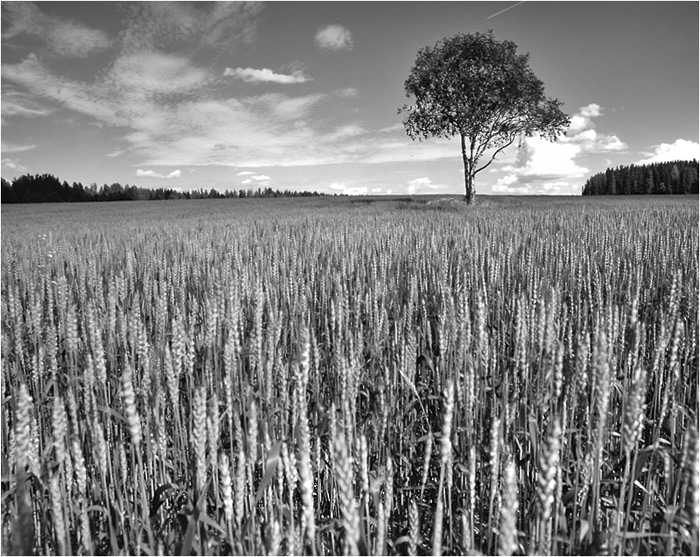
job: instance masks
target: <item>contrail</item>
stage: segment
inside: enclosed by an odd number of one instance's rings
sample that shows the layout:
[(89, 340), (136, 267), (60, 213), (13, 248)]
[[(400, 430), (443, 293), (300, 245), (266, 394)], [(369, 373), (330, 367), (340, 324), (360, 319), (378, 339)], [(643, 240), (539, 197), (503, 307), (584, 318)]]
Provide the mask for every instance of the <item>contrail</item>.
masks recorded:
[(502, 10), (487, 17), (487, 19), (490, 19), (499, 15), (525, 2), (521, 1), (506, 8)]

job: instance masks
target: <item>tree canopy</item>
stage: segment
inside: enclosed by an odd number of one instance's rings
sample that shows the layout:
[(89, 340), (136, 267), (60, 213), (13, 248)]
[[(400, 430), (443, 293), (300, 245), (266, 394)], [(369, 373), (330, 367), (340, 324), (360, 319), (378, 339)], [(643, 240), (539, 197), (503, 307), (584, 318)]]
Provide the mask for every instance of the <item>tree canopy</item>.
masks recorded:
[(140, 201), (180, 199), (203, 199), (281, 197), (300, 197), (326, 195), (316, 192), (303, 191), (275, 190), (269, 187), (265, 188), (218, 191), (214, 188), (182, 191), (163, 188), (152, 189), (114, 183), (110, 185), (105, 184), (99, 189), (95, 183), (86, 188), (79, 182), (70, 185), (65, 181), (61, 182), (58, 178), (50, 174), (34, 175), (26, 174), (16, 178), (12, 182), (2, 179), (1, 203), (83, 202), (90, 201)]
[(699, 173), (698, 160), (688, 161), (678, 160), (673, 161), (636, 165), (620, 166), (616, 168), (609, 168), (604, 172), (598, 173), (590, 177), (586, 182), (582, 191), (582, 195), (605, 195), (674, 194), (698, 194)]
[(550, 140), (556, 140), (569, 125), (571, 119), (561, 110), (562, 102), (545, 96), (543, 83), (534, 74), (529, 65), (529, 54), (519, 54), (515, 42), (496, 40), (491, 30), (487, 33), (461, 34), (440, 40), (435, 46), (421, 49), (405, 85), (406, 96), (415, 98), (414, 104), (404, 106), (398, 110), (407, 114), (404, 124), (407, 134), (413, 139), (426, 139), (430, 137), (460, 137), (464, 166), (466, 201), (472, 203), (474, 196), (474, 176), (490, 165), (498, 154), (517, 140), (537, 133)]

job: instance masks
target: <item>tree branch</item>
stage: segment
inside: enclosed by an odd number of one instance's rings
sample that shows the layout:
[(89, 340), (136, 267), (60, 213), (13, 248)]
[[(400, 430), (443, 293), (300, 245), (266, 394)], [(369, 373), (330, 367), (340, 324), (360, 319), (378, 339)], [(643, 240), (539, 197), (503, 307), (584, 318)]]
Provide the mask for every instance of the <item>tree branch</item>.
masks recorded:
[(475, 174), (476, 174), (481, 171), (488, 167), (493, 161), (498, 154), (506, 148), (513, 144), (514, 140), (515, 142), (515, 137), (513, 137), (509, 142), (505, 144), (494, 152), (490, 159), (488, 163), (477, 169), (474, 173)]

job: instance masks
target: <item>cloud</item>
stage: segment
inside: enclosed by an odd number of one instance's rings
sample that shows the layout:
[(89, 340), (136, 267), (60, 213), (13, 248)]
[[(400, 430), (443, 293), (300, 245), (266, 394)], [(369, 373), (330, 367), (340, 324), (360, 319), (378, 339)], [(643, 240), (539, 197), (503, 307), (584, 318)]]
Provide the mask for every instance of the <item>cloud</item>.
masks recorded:
[(269, 186), (271, 178), (266, 175), (253, 175), (246, 179), (241, 182), (244, 185), (252, 185), (260, 187)]
[(28, 35), (43, 40), (51, 54), (66, 57), (75, 57), (82, 58), (96, 52), (104, 50), (112, 46), (113, 42), (103, 31), (91, 28), (76, 21), (58, 16), (50, 16), (42, 12), (33, 2), (4, 2), (2, 6), (4, 19), (10, 24), (5, 26), (2, 34), (3, 40), (23, 35)]
[(409, 181), (406, 186), (406, 192), (410, 195), (425, 193), (430, 193), (425, 190), (435, 190), (446, 189), (450, 186), (443, 184), (434, 184), (429, 177), (421, 177)]
[(78, 112), (86, 114), (106, 123), (116, 125), (128, 125), (129, 121), (124, 116), (124, 111), (114, 110), (115, 103), (118, 103), (119, 91), (111, 90), (107, 87), (80, 83), (56, 76), (49, 72), (33, 53), (17, 64), (2, 64), (2, 78), (15, 84), (23, 86), (33, 95), (49, 99)]
[(24, 145), (20, 144), (6, 143), (2, 143), (1, 150), (4, 153), (8, 153), (21, 152), (31, 150), (36, 148), (35, 144)]
[(355, 196), (360, 195), (366, 195), (369, 191), (368, 187), (364, 186), (356, 186), (350, 187), (343, 183), (339, 182), (334, 182), (328, 186), (329, 189), (340, 194), (345, 195)]
[(334, 192), (343, 195), (365, 195), (369, 192), (369, 188), (366, 186), (348, 186), (341, 182), (334, 182), (327, 187)]
[[(136, 164), (142, 168), (219, 165), (247, 168), (328, 164), (427, 161), (458, 157), (459, 146), (441, 139), (421, 144), (411, 142), (397, 125), (377, 135), (358, 122), (347, 123), (342, 120), (357, 107), (358, 91), (352, 88), (303, 95), (280, 93), (232, 96), (230, 80), (221, 68), (194, 61), (202, 59), (203, 32), (216, 25), (211, 3), (198, 7), (177, 4), (170, 10), (149, 4), (128, 3), (122, 7), (129, 24), (119, 35), (116, 55), (89, 80), (77, 79), (53, 71), (46, 61), (32, 53), (17, 63), (3, 63), (2, 68), (3, 87), (18, 91), (9, 111), (13, 116), (46, 114), (45, 105), (68, 110), (88, 117), (95, 125), (112, 127), (119, 135), (119, 150), (108, 154), (114, 156), (128, 152), (137, 155)], [(243, 26), (226, 19), (232, 11), (215, 12), (231, 25), (226, 40), (239, 41), (253, 25)], [(288, 77), (303, 75), (299, 68), (290, 68)], [(260, 77), (282, 76), (270, 70), (271, 74), (245, 74)], [(7, 114), (3, 94), (3, 118)]]
[(25, 173), (29, 170), (19, 163), (16, 159), (9, 158), (5, 158), (1, 160), (2, 166), (9, 168), (17, 172), (21, 173)]
[(532, 195), (573, 195), (581, 192), (573, 191), (570, 182), (566, 181), (550, 182), (543, 184), (536, 184), (532, 183), (522, 184), (517, 184), (512, 186), (498, 182), (500, 183), (492, 187), (493, 192), (499, 194)]
[(15, 116), (26, 117), (36, 117), (45, 116), (51, 114), (54, 110), (44, 106), (37, 102), (29, 96), (19, 91), (9, 90), (3, 90), (1, 108), (3, 121), (7, 118)]
[(172, 167), (182, 166), (221, 165), (247, 168), (277, 166), (298, 166), (345, 163), (379, 163), (454, 159), (459, 156), (459, 146), (453, 141), (437, 139), (422, 143), (410, 141), (399, 125), (381, 129), (382, 133), (376, 134), (356, 122), (333, 126), (333, 119), (319, 117), (325, 107), (336, 114), (346, 114), (356, 105), (357, 90), (341, 89), (333, 92), (302, 95), (271, 93), (232, 98), (221, 71), (213, 72), (195, 64), (184, 55), (145, 51), (122, 54), (91, 82), (78, 81), (53, 74), (36, 56), (30, 55), (18, 64), (2, 64), (3, 84), (26, 88), (28, 98), (46, 100), (94, 119), (98, 125), (106, 125), (120, 130), (127, 149), (141, 158), (136, 163), (143, 167), (155, 166)]
[(251, 175), (255, 174), (254, 172), (250, 171), (242, 171), (238, 173), (237, 172), (237, 176)]
[[(248, 179), (243, 180), (242, 184), (251, 184), (258, 183), (263, 184), (263, 183), (267, 184), (272, 179), (266, 175), (251, 175)], [(249, 172), (244, 174), (255, 174), (251, 172)]]
[(568, 132), (576, 134), (592, 126), (591, 118), (601, 116), (601, 106), (595, 103), (592, 103), (588, 105), (580, 108), (578, 113), (571, 117), (571, 123)]
[(121, 36), (123, 54), (140, 52), (157, 49), (187, 51), (230, 53), (232, 48), (252, 42), (256, 34), (256, 17), (264, 8), (264, 4), (256, 2), (214, 2), (210, 3), (190, 2), (129, 2), (122, 8), (127, 12), (128, 24)]
[(142, 100), (150, 97), (179, 94), (184, 95), (210, 85), (213, 79), (206, 70), (192, 65), (187, 57), (155, 52), (143, 52), (120, 57), (111, 68), (104, 83), (105, 87), (115, 91), (125, 91), (122, 96), (136, 100)]
[(351, 98), (358, 97), (360, 92), (356, 89), (352, 87), (348, 87), (346, 88), (340, 89), (337, 93), (338, 96), (342, 98)]
[(360, 125), (355, 123), (351, 123), (338, 127), (326, 137), (330, 140), (340, 140), (359, 136), (366, 133), (366, 130)]
[(151, 170), (145, 170), (137, 169), (136, 173), (136, 177), (142, 177), (162, 179), (172, 179), (181, 177), (181, 170), (176, 170), (166, 175), (164, 174), (157, 173)]
[(588, 169), (577, 164), (575, 159), (582, 151), (581, 147), (577, 145), (564, 143), (552, 143), (538, 136), (534, 136), (525, 140), (517, 152), (515, 164), (507, 165), (502, 169), (509, 173), (498, 180), (493, 188), (493, 192), (514, 192), (529, 193), (538, 192), (545, 193), (548, 189), (550, 183), (569, 184), (570, 180), (583, 178)]
[(559, 139), (560, 143), (574, 144), (580, 146), (582, 152), (601, 153), (615, 151), (624, 151), (628, 146), (615, 135), (601, 134), (594, 129), (595, 125), (592, 119), (602, 116), (602, 108), (597, 103), (592, 103), (588, 105), (580, 108), (578, 113), (572, 116), (571, 121), (571, 125), (567, 131), (567, 135)]
[(636, 162), (636, 164), (647, 164), (680, 160), (687, 160), (700, 159), (700, 143), (682, 139), (677, 139), (673, 144), (662, 143), (656, 147), (653, 153), (648, 153), (646, 157)]
[(537, 135), (524, 140), (516, 152), (515, 159), (501, 168), (507, 172), (491, 189), (496, 193), (580, 194), (580, 182), (589, 169), (576, 162), (583, 154), (617, 152), (627, 149), (627, 145), (615, 135), (601, 134), (595, 130), (594, 119), (602, 116), (603, 112), (600, 105), (592, 103), (581, 108), (571, 119), (571, 125), (566, 136), (562, 137), (556, 142), (550, 142)]
[(318, 30), (315, 39), (315, 43), (320, 49), (334, 51), (347, 50), (351, 50), (354, 44), (351, 32), (343, 26), (336, 24), (326, 26)]
[(311, 80), (300, 71), (294, 71), (291, 75), (287, 74), (279, 74), (267, 68), (259, 69), (249, 68), (237, 68), (233, 69), (227, 67), (222, 75), (235, 77), (249, 83), (269, 82), (283, 84), (291, 84), (304, 83)]
[(256, 96), (248, 97), (241, 100), (242, 105), (262, 119), (267, 119), (271, 123), (283, 121), (292, 121), (299, 127), (303, 126), (303, 120), (310, 112), (313, 107), (326, 97), (322, 94), (314, 94), (293, 97), (286, 95), (273, 93)]

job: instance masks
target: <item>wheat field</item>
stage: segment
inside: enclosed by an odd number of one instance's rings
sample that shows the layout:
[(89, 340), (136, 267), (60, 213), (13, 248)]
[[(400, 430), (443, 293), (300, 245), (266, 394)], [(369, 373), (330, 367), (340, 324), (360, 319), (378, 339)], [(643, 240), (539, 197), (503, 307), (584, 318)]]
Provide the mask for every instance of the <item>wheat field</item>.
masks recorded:
[(286, 200), (169, 202), (2, 207), (2, 553), (69, 554), (460, 555), (698, 554), (698, 197), (657, 199), (484, 202), (466, 210), (414, 201)]

